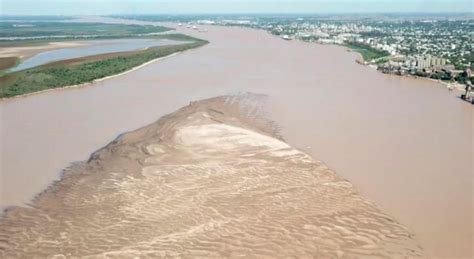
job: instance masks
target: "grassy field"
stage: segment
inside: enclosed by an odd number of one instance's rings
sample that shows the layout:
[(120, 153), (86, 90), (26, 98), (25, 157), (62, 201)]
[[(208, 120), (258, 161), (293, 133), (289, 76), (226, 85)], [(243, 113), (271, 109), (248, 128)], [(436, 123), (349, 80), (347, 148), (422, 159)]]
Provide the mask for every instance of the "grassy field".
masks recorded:
[(372, 60), (388, 56), (391, 54), (386, 51), (375, 49), (367, 45), (358, 43), (350, 43), (345, 45), (347, 47), (361, 54), (364, 60), (366, 61), (370, 61)]
[(163, 32), (171, 29), (162, 26), (142, 25), (103, 24), (101, 23), (70, 23), (66, 22), (62, 23), (56, 22), (23, 22), (0, 22), (0, 40), (6, 40), (1, 38), (24, 37), (48, 37), (67, 36), (68, 38), (81, 37), (120, 37)]
[(49, 89), (62, 87), (90, 82), (94, 80), (121, 73), (147, 62), (157, 58), (162, 57), (178, 52), (206, 45), (207, 41), (197, 39), (184, 35), (165, 35), (168, 39), (192, 41), (194, 42), (178, 45), (153, 47), (143, 50), (126, 52), (110, 53), (67, 60), (60, 61), (0, 76), (0, 98), (6, 98)]

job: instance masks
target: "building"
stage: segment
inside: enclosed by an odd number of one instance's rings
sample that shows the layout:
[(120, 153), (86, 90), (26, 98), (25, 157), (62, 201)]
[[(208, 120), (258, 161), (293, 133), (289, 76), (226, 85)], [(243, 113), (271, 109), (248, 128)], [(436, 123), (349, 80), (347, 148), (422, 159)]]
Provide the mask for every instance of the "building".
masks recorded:
[(446, 63), (446, 59), (437, 57), (432, 57), (431, 60), (431, 65), (432, 67), (439, 66), (444, 66)]
[(422, 56), (417, 56), (416, 59), (416, 67), (419, 69), (423, 69), (433, 67), (438, 67), (446, 65), (446, 59), (429, 55), (424, 55)]
[(417, 56), (416, 59), (416, 67), (419, 69), (423, 69), (427, 68), (431, 66), (431, 57), (430, 55), (427, 55), (423, 56)]

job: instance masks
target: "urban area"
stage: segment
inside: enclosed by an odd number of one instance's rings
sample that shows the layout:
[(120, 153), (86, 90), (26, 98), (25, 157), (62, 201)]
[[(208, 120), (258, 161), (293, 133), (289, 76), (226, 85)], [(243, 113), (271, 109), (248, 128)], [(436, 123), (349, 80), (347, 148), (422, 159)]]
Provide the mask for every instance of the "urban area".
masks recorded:
[(474, 65), (474, 56), (473, 52), (474, 42), (474, 21), (471, 15), (417, 15), (393, 16), (389, 15), (325, 16), (249, 16), (188, 18), (198, 24), (217, 24), (229, 26), (242, 26), (263, 29), (286, 40), (294, 39), (325, 44), (335, 44), (347, 46), (350, 51), (356, 51), (360, 53), (362, 58), (359, 63), (375, 68), (385, 73), (429, 78), (446, 82), (448, 87), (458, 87), (464, 90), (464, 86), (474, 82), (474, 78), (471, 72)]

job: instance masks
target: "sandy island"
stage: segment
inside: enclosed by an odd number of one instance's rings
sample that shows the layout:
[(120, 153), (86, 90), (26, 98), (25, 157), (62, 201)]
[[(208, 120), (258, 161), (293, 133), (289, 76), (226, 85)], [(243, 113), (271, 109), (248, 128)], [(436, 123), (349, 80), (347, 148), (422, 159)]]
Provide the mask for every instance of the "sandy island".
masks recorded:
[(37, 45), (33, 46), (11, 47), (6, 47), (0, 48), (0, 57), (8, 57), (15, 56), (20, 58), (25, 59), (32, 56), (44, 51), (62, 48), (69, 48), (74, 47), (85, 46), (91, 44), (84, 41), (68, 41), (66, 42), (49, 42), (45, 44)]
[(294, 148), (278, 138), (275, 125), (263, 117), (260, 104), (266, 99), (263, 95), (246, 95), (221, 97), (195, 102), (143, 128), (124, 134), (102, 149), (93, 154), (87, 162), (79, 163), (66, 170), (62, 179), (34, 199), (32, 208), (16, 207), (9, 209), (0, 221), (0, 258), (57, 256), (76, 257), (135, 257), (140, 256), (231, 257), (242, 256), (263, 257), (314, 256), (327, 258), (346, 257), (419, 257), (423, 253), (412, 233), (359, 194), (349, 182), (341, 178), (321, 162)]
[(312, 44), (295, 41), (287, 42), (263, 32), (249, 29), (209, 26), (206, 34), (182, 27), (178, 31), (204, 38), (212, 44), (193, 52), (149, 65), (132, 73), (100, 82), (98, 87), (88, 87), (73, 91), (53, 91), (40, 95), (0, 103), (1, 114), (6, 122), (2, 126), (3, 178), (2, 203), (10, 205), (23, 205), (58, 176), (58, 172), (71, 162), (86, 159), (91, 151), (103, 146), (119, 133), (138, 128), (194, 100), (243, 91), (265, 93), (271, 97), (272, 120), (277, 121), (287, 142), (311, 155), (322, 159), (341, 175), (355, 184), (363, 194), (375, 200), (388, 214), (392, 215), (415, 232), (427, 254), (432, 257), (470, 258), (472, 253), (472, 160), (472, 133), (473, 119), (472, 106), (458, 101), (456, 94), (430, 81), (396, 76), (388, 76), (355, 64), (353, 55), (339, 47)]

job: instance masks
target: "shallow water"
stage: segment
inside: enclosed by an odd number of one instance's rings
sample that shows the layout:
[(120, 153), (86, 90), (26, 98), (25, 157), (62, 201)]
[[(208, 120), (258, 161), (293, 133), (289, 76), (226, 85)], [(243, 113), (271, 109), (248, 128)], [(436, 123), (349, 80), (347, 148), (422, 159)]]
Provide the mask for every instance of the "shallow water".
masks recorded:
[(108, 53), (132, 51), (152, 47), (167, 45), (182, 44), (182, 41), (147, 39), (120, 39), (116, 40), (100, 40), (88, 41), (86, 46), (63, 48), (41, 52), (24, 60), (17, 66), (9, 70), (10, 72), (18, 71), (30, 68), (55, 61), (63, 60), (82, 57)]
[(212, 41), (209, 45), (147, 66), (131, 73), (83, 88), (50, 92), (0, 103), (2, 121), (1, 134), (2, 190), (0, 202), (2, 206), (23, 204), (58, 177), (60, 171), (74, 161), (85, 160), (94, 151), (109, 143), (120, 133), (146, 125), (194, 100), (225, 94), (248, 91), (270, 95), (270, 115), (282, 128), (282, 134), (288, 142), (325, 162), (341, 176), (351, 181), (367, 197), (376, 201), (385, 211), (394, 216), (416, 233), (429, 254), (441, 256), (470, 256), (472, 243), (472, 213), (473, 107), (457, 99), (456, 93), (447, 91), (445, 87), (431, 81), (384, 75), (354, 62), (356, 55), (339, 47), (284, 41), (260, 31), (235, 28), (208, 27), (209, 33), (199, 33), (191, 30), (179, 29)]
[(275, 138), (274, 124), (266, 120), (264, 110), (265, 96), (247, 94), (239, 96), (229, 96), (197, 101), (141, 129), (121, 135), (118, 139), (95, 154), (88, 162), (78, 164), (68, 170), (61, 182), (51, 187), (36, 200), (34, 209), (16, 207), (0, 219), (0, 254), (1, 258), (66, 256), (72, 258), (81, 257), (151, 258), (172, 257), (226, 258), (231, 257), (280, 258), (284, 257), (357, 258), (368, 256), (383, 258), (409, 257), (421, 258), (423, 253), (415, 236), (405, 227), (378, 209), (376, 205), (355, 191), (352, 184), (340, 178), (323, 163)]

